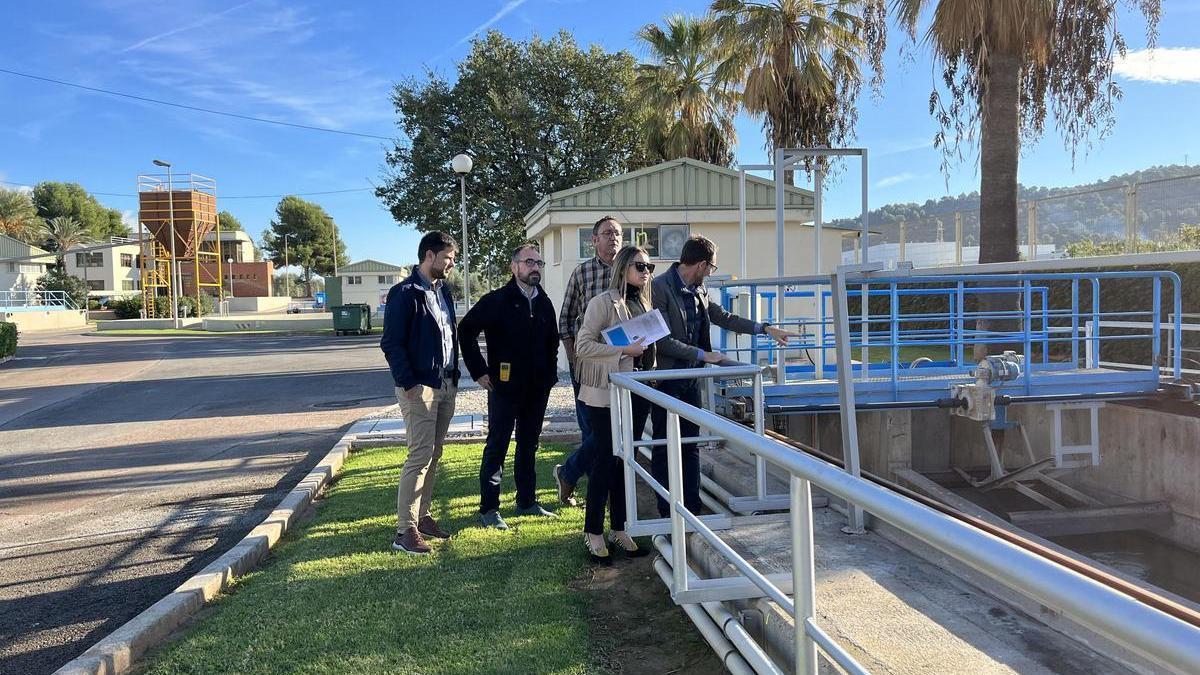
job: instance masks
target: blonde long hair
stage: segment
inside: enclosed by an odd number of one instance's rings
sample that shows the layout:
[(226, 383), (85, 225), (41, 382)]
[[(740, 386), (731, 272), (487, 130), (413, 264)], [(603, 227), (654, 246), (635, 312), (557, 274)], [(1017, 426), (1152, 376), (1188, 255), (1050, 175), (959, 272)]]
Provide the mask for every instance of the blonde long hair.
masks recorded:
[[(633, 265), (635, 256), (641, 253), (649, 260), (649, 254), (644, 248), (633, 246), (625, 246), (616, 253), (612, 265), (613, 271), (608, 289), (618, 291), (622, 299), (626, 298), (627, 286), (627, 269)], [(651, 278), (641, 289), (639, 294), (646, 312), (652, 308), (651, 299), (651, 283), (653, 279), (652, 273)]]

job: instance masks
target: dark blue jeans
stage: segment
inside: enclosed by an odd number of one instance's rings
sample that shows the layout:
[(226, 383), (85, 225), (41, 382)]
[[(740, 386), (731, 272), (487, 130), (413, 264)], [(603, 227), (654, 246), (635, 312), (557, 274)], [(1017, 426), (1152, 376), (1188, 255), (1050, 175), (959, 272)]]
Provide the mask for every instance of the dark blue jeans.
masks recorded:
[[(696, 443), (684, 443), (681, 448), (684, 506), (694, 514), (700, 514), (702, 506), (700, 499), (700, 470), (699, 451)], [(700, 391), (696, 382), (689, 380), (668, 380), (660, 383), (657, 390), (692, 405), (700, 407)], [(651, 475), (664, 487), (668, 487), (668, 470), (667, 451), (665, 446), (654, 446), (652, 450)], [(656, 405), (651, 406), (651, 418), (654, 439), (667, 439), (667, 410)], [(698, 435), (699, 427), (694, 423), (680, 416), (679, 423), (681, 437), (693, 437)], [(656, 494), (656, 502), (660, 516), (665, 517), (671, 513), (668, 502)]]
[(577, 399), (580, 387), (579, 382), (573, 378), (573, 387), (575, 395), (575, 407), (577, 419), (581, 434), (581, 441), (579, 446), (564, 462), (559, 471), (559, 475), (562, 480), (572, 485), (577, 484), (580, 478), (590, 471), (595, 462), (595, 453), (592, 447), (591, 440), (592, 433), (590, 416), (587, 410), (588, 406)]
[(499, 508), (505, 461), (515, 426), (515, 444), (514, 473), (516, 488), (516, 504), (519, 509), (529, 507), (536, 503), (536, 483), (535, 460), (550, 389), (534, 387), (523, 390), (519, 389), (488, 393), (488, 433), (480, 467), (480, 513), (486, 513)]

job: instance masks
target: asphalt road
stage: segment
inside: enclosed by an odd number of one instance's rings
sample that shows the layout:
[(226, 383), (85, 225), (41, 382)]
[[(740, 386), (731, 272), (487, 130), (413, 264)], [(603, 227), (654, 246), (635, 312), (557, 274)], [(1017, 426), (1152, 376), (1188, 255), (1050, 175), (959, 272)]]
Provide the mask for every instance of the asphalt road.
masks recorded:
[(376, 337), (268, 336), (121, 338), (72, 334), (22, 336), (18, 358), (0, 366), (0, 673), (50, 673), (150, 605), (235, 544), (306, 474), (355, 418), (393, 403), (390, 380)]

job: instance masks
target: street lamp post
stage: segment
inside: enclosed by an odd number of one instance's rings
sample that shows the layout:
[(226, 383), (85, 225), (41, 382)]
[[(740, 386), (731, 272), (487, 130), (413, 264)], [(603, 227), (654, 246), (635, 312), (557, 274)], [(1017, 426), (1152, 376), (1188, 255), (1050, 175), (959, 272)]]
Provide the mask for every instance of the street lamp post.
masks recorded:
[(290, 305), (290, 279), (288, 269), (289, 265), (288, 256), (288, 239), (294, 236), (292, 233), (286, 233), (283, 238), (284, 240), (284, 252), (285, 256), (284, 266), (285, 288), (285, 295), (288, 299)]
[(232, 264), (233, 264), (234, 260), (232, 256), (229, 256), (226, 261), (228, 266), (229, 272), (230, 289), (229, 296), (231, 298), (235, 297), (234, 288)]
[(459, 175), (460, 181), (460, 194), (461, 198), (460, 205), (462, 233), (462, 250), (464, 289), (464, 299), (465, 307), (469, 309), (471, 304), (469, 269), (469, 256), (466, 206), (465, 201), (465, 177), (473, 169), (473, 161), (471, 157), (463, 152), (453, 158), (451, 163), (453, 171)]
[(176, 329), (180, 327), (178, 312), (178, 305), (181, 294), (178, 260), (176, 254), (176, 237), (173, 204), (173, 190), (172, 167), (170, 163), (155, 158), (153, 165), (167, 168), (167, 180), (170, 240), (171, 268), (171, 304), (173, 325)]

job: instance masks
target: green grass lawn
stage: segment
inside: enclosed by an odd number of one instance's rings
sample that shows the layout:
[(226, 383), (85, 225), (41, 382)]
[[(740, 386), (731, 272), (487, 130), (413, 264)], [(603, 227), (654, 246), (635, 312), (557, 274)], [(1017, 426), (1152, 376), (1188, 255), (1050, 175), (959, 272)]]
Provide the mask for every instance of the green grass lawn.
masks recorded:
[[(239, 580), (230, 593), (218, 599), (213, 611), (148, 660), (145, 672), (162, 673), (577, 673), (592, 672), (588, 647), (587, 598), (568, 587), (589, 565), (581, 542), (582, 508), (563, 508), (559, 519), (511, 517), (507, 533), (476, 527), (480, 444), (447, 446), (443, 460), (433, 513), (456, 536), (448, 542), (432, 542), (432, 556), (395, 555), (390, 549), (395, 525), (395, 491), (404, 451), (393, 447), (353, 454), (311, 523), (285, 538), (263, 567)], [(548, 487), (551, 467), (565, 455), (567, 447), (553, 446), (539, 451), (539, 484)], [(511, 512), (513, 489), (510, 476), (506, 476), (502, 513)], [(542, 504), (556, 504), (551, 488), (539, 493)]]

